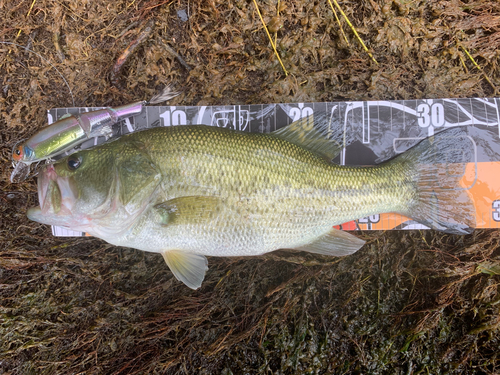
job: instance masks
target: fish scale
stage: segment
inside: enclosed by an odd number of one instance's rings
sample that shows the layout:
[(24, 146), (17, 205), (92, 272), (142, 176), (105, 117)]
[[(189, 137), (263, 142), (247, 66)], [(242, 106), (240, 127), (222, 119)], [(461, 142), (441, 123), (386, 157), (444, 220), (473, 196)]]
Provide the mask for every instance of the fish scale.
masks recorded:
[[(454, 233), (467, 233), (474, 223), (470, 219), (473, 207), (460, 189), (444, 189), (440, 186), (458, 186), (458, 178), (436, 170), (435, 160), (452, 160), (467, 154), (465, 137), (458, 131), (450, 130), (422, 142), (407, 152), (386, 163), (372, 167), (341, 166), (330, 162), (337, 140), (330, 140), (317, 128), (298, 122), (271, 134), (255, 134), (199, 125), (157, 128), (131, 134), (89, 150), (81, 151), (41, 170), (39, 180), (39, 195), (43, 211), (39, 208), (30, 209), (27, 216), (37, 221), (83, 231), (117, 245), (161, 253), (176, 277), (192, 289), (200, 286), (207, 269), (207, 256), (228, 256), (257, 255), (278, 249), (286, 248), (338, 256), (351, 254), (362, 246), (363, 241), (332, 226), (377, 213), (396, 212), (409, 216), (432, 227)], [(462, 202), (459, 213), (454, 209), (458, 201)], [(59, 211), (49, 207), (57, 203)], [(57, 193), (66, 198), (57, 199)]]
[[(414, 185), (401, 189), (402, 185), (412, 185), (400, 167), (397, 175), (393, 164), (372, 168), (355, 168), (336, 165), (328, 162), (321, 157), (288, 142), (265, 134), (238, 133), (219, 128), (183, 126), (156, 130), (146, 133), (137, 133), (133, 138), (144, 142), (152, 160), (156, 160), (164, 179), (164, 196), (157, 198), (162, 201), (181, 196), (215, 195), (225, 199), (227, 205), (240, 207), (240, 219), (244, 220), (251, 214), (253, 224), (260, 229), (260, 236), (272, 238), (270, 244), (279, 246), (290, 240), (290, 232), (294, 231), (298, 240), (304, 237), (304, 232), (312, 228), (336, 225), (351, 219), (365, 216), (385, 210), (404, 211), (402, 203), (408, 201)], [(259, 254), (270, 249), (258, 249), (254, 252)], [(221, 252), (206, 255), (223, 256)], [(213, 225), (207, 221), (207, 230)], [(190, 182), (178, 185), (181, 180)]]

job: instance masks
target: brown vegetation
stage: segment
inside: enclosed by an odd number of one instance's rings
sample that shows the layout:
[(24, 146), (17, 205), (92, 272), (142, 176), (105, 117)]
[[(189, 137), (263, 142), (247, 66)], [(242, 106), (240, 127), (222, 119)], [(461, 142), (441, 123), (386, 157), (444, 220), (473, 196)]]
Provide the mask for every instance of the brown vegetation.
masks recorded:
[[(35, 180), (10, 185), (10, 153), (14, 144), (45, 125), (47, 108), (73, 106), (70, 92), (55, 68), (66, 78), (77, 106), (117, 105), (150, 97), (167, 82), (184, 91), (172, 103), (190, 105), (494, 96), (500, 83), (500, 3), (495, 0), (358, 0), (339, 3), (378, 63), (369, 57), (339, 14), (345, 38), (327, 1), (256, 1), (288, 73), (286, 77), (266, 36), (253, 1), (148, 0), (114, 1), (92, 0), (0, 0), (0, 40), (23, 45), (37, 54), (11, 44), (0, 44), (1, 95), (0, 100), (1, 185), (0, 200), (0, 374), (155, 374), (257, 374), (333, 373), (340, 374), (418, 374), (499, 373), (500, 279), (499, 231), (482, 229), (464, 238), (430, 231), (364, 233), (367, 245), (353, 256), (337, 259), (302, 253), (279, 252), (256, 258), (210, 258), (210, 270), (201, 289), (194, 292), (175, 280), (160, 255), (114, 247), (93, 238), (53, 238), (47, 226), (27, 221), (25, 210), (37, 203)], [(114, 66), (120, 56), (125, 59), (122, 66)]]

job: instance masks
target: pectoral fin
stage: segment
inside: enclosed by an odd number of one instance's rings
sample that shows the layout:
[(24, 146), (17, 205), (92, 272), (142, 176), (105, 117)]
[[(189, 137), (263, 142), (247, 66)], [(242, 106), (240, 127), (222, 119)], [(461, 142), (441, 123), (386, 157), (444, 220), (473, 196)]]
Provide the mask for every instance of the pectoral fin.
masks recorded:
[(337, 256), (344, 256), (349, 255), (357, 251), (364, 245), (365, 241), (360, 239), (355, 236), (343, 231), (332, 228), (332, 230), (326, 234), (314, 240), (309, 243), (296, 248), (295, 250), (305, 251), (324, 255)]
[(213, 219), (223, 208), (222, 200), (218, 197), (206, 196), (186, 196), (175, 198), (158, 204), (153, 208), (160, 214), (161, 220), (160, 225), (180, 224), (194, 224), (201, 223)]
[(197, 289), (200, 287), (203, 280), (208, 269), (208, 262), (205, 256), (186, 252), (178, 250), (163, 251), (162, 254), (168, 266), (176, 278), (187, 286), (192, 289)]

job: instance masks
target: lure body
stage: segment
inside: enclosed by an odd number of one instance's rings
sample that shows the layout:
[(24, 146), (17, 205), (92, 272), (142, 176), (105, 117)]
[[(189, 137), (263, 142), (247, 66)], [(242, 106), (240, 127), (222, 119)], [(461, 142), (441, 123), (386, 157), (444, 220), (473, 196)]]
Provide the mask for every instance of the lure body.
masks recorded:
[(12, 155), (14, 170), (11, 175), (11, 182), (20, 182), (27, 178), (31, 164), (46, 160), (50, 160), (55, 157), (78, 146), (89, 139), (101, 136), (108, 138), (112, 135), (114, 125), (124, 119), (140, 114), (145, 105), (161, 103), (176, 96), (180, 93), (173, 90), (168, 84), (163, 90), (155, 95), (148, 101), (140, 101), (116, 107), (110, 107), (75, 115), (64, 116), (54, 123), (44, 128), (35, 134), (25, 142), (15, 146)]
[(90, 138), (101, 136), (109, 137), (112, 133), (112, 126), (118, 122), (124, 119), (141, 113), (146, 102), (144, 101), (137, 102), (113, 108), (110, 107), (62, 118), (38, 132), (26, 141), (15, 148), (12, 155), (14, 162), (21, 162), (27, 164), (48, 159), (61, 154), (77, 146)]

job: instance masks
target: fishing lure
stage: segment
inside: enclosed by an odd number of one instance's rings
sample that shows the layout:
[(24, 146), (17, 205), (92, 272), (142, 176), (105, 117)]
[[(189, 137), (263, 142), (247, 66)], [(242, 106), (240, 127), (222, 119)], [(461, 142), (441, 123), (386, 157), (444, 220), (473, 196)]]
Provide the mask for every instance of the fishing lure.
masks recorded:
[(31, 164), (51, 159), (81, 144), (92, 137), (104, 136), (107, 140), (112, 134), (114, 125), (124, 119), (140, 114), (146, 104), (157, 104), (166, 101), (180, 94), (172, 90), (170, 86), (166, 86), (160, 93), (154, 96), (148, 101), (140, 101), (116, 107), (109, 107), (80, 114), (66, 116), (39, 131), (26, 141), (15, 146), (12, 152), (14, 170), (11, 175), (11, 182), (20, 182), (27, 178)]

